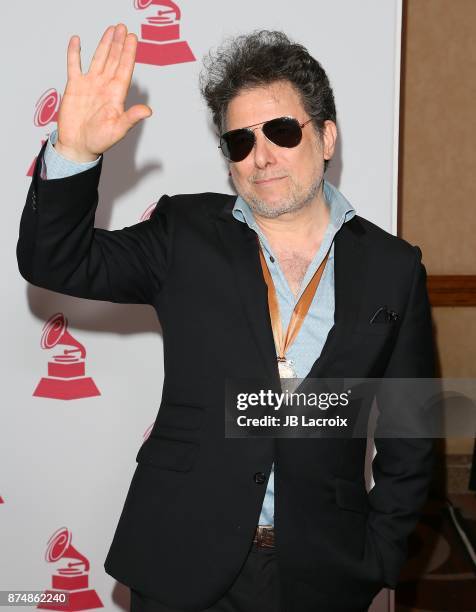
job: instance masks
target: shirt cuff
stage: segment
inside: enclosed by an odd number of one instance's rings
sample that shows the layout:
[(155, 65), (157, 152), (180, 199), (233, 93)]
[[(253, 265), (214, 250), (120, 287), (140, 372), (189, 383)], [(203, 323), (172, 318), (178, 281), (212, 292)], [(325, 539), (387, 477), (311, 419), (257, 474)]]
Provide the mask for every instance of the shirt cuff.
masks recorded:
[(56, 179), (63, 178), (77, 174), (87, 170), (93, 167), (99, 163), (101, 156), (90, 162), (77, 162), (67, 159), (57, 152), (53, 146), (57, 141), (58, 135), (56, 129), (50, 134), (42, 161), (42, 168), (40, 176), (44, 179)]

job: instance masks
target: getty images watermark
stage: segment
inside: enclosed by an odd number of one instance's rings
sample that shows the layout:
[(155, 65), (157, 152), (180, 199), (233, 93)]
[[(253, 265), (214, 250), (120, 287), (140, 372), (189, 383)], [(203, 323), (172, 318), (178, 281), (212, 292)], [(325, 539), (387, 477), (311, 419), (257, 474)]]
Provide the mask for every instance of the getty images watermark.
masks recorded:
[[(271, 410), (278, 411), (282, 408), (299, 407), (315, 407), (322, 411), (339, 406), (349, 406), (351, 390), (339, 394), (322, 392), (318, 394), (314, 393), (298, 393), (287, 390), (283, 392), (275, 392), (270, 389), (266, 390), (262, 389), (258, 392), (242, 392), (237, 395), (236, 407), (238, 411), (246, 411), (251, 407), (266, 406)], [(281, 416), (266, 414), (260, 417), (252, 417), (242, 414), (238, 415), (236, 420), (238, 427), (258, 427), (262, 426), (283, 427), (347, 427), (347, 419), (338, 415), (329, 418), (316, 416), (312, 417), (304, 412), (299, 415), (293, 414), (288, 414)]]
[(281, 379), (279, 387), (275, 381), (251, 379), (228, 379), (226, 386), (225, 419), (225, 437), (286, 437), (367, 438), (370, 434), (374, 437), (401, 438), (419, 438), (476, 437), (476, 379), (407, 378), (403, 379), (389, 378), (305, 379)]

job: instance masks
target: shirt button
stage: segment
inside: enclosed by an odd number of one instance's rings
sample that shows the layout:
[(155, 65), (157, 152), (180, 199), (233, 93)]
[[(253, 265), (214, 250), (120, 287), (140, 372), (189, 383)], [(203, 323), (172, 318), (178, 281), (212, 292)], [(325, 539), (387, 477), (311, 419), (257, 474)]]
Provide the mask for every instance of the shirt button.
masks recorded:
[(273, 264), (275, 262), (275, 258), (272, 256), (270, 256), (270, 260)]
[(254, 474), (254, 479), (255, 483), (259, 484), (263, 484), (266, 480), (266, 475), (262, 472), (258, 472)]

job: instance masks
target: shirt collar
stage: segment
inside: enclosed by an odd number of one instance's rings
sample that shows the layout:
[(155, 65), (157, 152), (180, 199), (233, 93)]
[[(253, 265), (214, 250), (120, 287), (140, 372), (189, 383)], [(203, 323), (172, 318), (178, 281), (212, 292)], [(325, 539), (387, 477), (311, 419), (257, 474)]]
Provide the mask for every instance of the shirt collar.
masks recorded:
[[(346, 222), (355, 216), (356, 212), (354, 208), (336, 187), (324, 180), (323, 185), (323, 190), (326, 203), (329, 206), (330, 218), (329, 224), (333, 226), (336, 232)], [(240, 196), (238, 196), (234, 205), (232, 212), (233, 216), (238, 220), (246, 223), (252, 229), (257, 230), (257, 225), (252, 210), (246, 201)]]

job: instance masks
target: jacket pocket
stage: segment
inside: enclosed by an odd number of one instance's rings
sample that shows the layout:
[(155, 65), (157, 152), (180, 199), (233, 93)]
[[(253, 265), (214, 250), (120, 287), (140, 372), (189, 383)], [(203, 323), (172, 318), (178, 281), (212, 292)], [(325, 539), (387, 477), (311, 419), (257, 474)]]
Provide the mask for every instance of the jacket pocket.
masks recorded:
[(335, 479), (336, 502), (339, 507), (344, 509), (366, 514), (370, 511), (370, 506), (367, 493), (363, 484), (359, 484), (351, 481), (339, 478)]
[(195, 442), (175, 439), (162, 436), (151, 435), (142, 445), (136, 457), (136, 462), (151, 465), (165, 469), (182, 472), (190, 471), (196, 460), (200, 445)]

